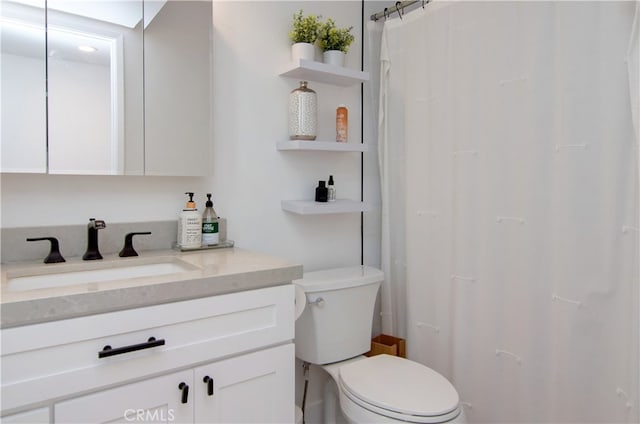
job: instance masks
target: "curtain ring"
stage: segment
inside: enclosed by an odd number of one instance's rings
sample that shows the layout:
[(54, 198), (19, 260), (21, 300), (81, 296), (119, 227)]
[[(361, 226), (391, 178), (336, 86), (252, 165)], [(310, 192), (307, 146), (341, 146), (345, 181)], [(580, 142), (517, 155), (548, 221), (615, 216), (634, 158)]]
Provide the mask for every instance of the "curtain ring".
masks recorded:
[(425, 0), (422, 0), (422, 7), (424, 10), (425, 6)]
[(387, 20), (389, 16), (388, 9), (389, 8), (384, 8), (383, 14), (385, 19), (386, 20)]
[(402, 16), (402, 12), (401, 1), (397, 1), (395, 4), (396, 10), (397, 11), (399, 16), (401, 20), (403, 19)]

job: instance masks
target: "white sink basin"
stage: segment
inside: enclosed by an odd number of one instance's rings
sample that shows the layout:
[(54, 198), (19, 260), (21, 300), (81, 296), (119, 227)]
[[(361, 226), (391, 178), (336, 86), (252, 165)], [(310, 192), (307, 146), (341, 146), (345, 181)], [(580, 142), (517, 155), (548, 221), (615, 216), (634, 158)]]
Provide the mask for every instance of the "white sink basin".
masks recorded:
[[(192, 271), (199, 268), (173, 258), (156, 262), (119, 263), (115, 262), (96, 264), (102, 268), (94, 269), (93, 264), (69, 265), (67, 269), (64, 264), (59, 268), (42, 274), (32, 275), (7, 275), (7, 290), (13, 292), (33, 290), (37, 289), (61, 287), (82, 284), (121, 280), (142, 277), (158, 276)], [(74, 269), (79, 267), (92, 269)]]

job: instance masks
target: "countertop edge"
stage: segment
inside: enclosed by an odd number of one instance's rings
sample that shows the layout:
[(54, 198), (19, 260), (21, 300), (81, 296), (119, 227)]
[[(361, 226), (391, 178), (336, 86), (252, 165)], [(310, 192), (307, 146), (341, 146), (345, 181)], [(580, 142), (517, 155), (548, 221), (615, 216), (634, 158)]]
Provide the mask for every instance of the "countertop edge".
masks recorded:
[(288, 284), (303, 276), (303, 265), (290, 265), (277, 268), (257, 270), (188, 280), (81, 293), (60, 296), (3, 303), (0, 310), (0, 330), (41, 323), (80, 317), (156, 305), (264, 288)]

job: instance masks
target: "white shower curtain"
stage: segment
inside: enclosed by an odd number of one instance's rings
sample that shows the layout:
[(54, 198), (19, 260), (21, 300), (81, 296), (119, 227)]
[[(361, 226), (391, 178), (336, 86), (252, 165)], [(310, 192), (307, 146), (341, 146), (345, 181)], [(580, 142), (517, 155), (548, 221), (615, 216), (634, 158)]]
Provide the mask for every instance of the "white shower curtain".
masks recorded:
[(441, 372), (454, 382), (471, 422), (636, 422), (640, 421), (639, 276), (639, 209), (638, 144), (632, 124), (637, 119), (638, 31), (634, 29), (635, 2), (489, 2), (437, 1), (384, 24), (381, 53), (379, 144), (383, 205), (383, 266), (387, 275), (383, 297), (383, 319), (383, 329), (407, 337), (408, 356)]
[[(381, 267), (386, 277), (381, 288), (381, 304), (382, 332), (406, 338), (405, 321), (403, 315), (406, 299), (405, 282), (405, 242), (404, 231), (398, 231), (397, 223), (404, 222), (404, 204), (405, 190), (403, 158), (404, 145), (400, 143), (381, 143), (380, 140), (391, 140), (392, 135), (402, 134), (403, 126), (399, 119), (386, 119), (388, 108), (392, 109), (402, 107), (402, 96), (394, 96), (380, 85), (380, 80), (374, 71), (370, 85), (372, 99), (378, 99), (375, 110), (379, 113), (380, 121), (383, 125), (378, 126), (378, 154), (381, 183)], [(384, 84), (389, 84), (390, 80), (386, 76), (388, 61), (380, 62), (383, 26), (381, 22), (368, 21), (367, 26), (369, 69), (376, 69), (380, 65)]]

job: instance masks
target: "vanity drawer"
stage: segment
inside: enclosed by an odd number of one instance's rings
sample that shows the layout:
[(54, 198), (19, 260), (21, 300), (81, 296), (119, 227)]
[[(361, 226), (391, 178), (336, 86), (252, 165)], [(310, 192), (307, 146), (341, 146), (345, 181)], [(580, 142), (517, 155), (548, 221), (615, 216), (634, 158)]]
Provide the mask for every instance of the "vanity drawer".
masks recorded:
[[(1, 330), (2, 406), (4, 411), (81, 393), (158, 373), (181, 368), (292, 340), (294, 336), (294, 297), (292, 284), (274, 287), (109, 313)], [(107, 356), (100, 358), (99, 352), (106, 352)], [(148, 342), (152, 336), (156, 342)]]

